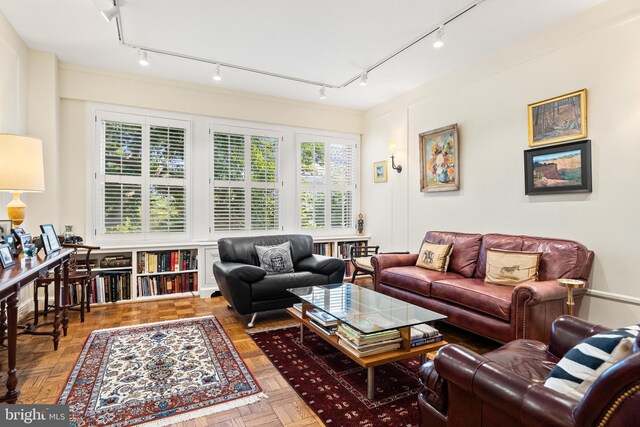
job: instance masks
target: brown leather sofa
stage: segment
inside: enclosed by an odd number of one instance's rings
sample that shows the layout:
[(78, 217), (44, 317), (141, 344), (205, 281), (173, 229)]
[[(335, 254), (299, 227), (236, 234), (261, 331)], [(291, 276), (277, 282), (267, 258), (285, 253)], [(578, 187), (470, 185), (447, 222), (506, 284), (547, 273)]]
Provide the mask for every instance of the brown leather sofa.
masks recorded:
[[(372, 262), (375, 272), (375, 290), (448, 316), (447, 322), (502, 343), (521, 338), (527, 338), (548, 342), (552, 323), (557, 317), (565, 313), (567, 290), (556, 285), (555, 278), (570, 278), (588, 280), (592, 265), (594, 254), (581, 244), (573, 241), (537, 237), (495, 234), (469, 234), (450, 232), (429, 231), (424, 238), (433, 243), (453, 243), (448, 271), (443, 273), (416, 267), (417, 254), (386, 254), (373, 256)], [(521, 251), (542, 252), (538, 281), (519, 284), (515, 287), (485, 283), (486, 253), (487, 248)], [(574, 313), (578, 313), (586, 287), (574, 291), (576, 305)]]
[(462, 426), (467, 427), (570, 426), (582, 427), (601, 426), (617, 427), (637, 425), (640, 419), (640, 335), (635, 343), (632, 355), (606, 370), (591, 386), (580, 402), (543, 386), (548, 374), (567, 351), (587, 337), (609, 329), (599, 326), (595, 326), (572, 316), (562, 316), (553, 323), (550, 345), (532, 340), (516, 340), (482, 356), (457, 345), (448, 345), (440, 349), (433, 361), (429, 361), (422, 366), (420, 372), (422, 388), (418, 398), (420, 413), (420, 425), (426, 427)]

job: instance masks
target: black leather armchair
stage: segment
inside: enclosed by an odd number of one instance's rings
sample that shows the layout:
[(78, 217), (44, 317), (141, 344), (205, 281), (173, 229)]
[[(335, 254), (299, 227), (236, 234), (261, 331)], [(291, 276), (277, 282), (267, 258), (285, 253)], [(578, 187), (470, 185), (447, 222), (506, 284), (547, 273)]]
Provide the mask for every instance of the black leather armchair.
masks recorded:
[[(244, 315), (253, 314), (247, 327), (252, 327), (258, 312), (290, 307), (300, 299), (285, 289), (343, 282), (345, 267), (344, 260), (313, 254), (313, 240), (311, 236), (293, 234), (252, 237), (223, 238), (217, 241), (220, 260), (215, 262), (213, 268), (216, 280), (222, 294), (238, 314)], [(295, 272), (275, 275), (267, 275), (265, 270), (260, 268), (255, 246), (270, 246), (282, 244), (289, 241)]]

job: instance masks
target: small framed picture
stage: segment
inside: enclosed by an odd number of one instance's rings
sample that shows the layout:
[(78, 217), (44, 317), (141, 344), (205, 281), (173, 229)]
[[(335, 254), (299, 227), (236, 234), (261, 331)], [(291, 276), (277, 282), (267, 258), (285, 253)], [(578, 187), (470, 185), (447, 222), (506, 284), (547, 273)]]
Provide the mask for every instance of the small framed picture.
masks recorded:
[(20, 243), (20, 236), (26, 233), (24, 229), (20, 227), (16, 227), (11, 230), (11, 231), (14, 236), (16, 239), (16, 244)]
[(591, 148), (590, 139), (569, 143), (525, 150), (524, 154), (525, 168), (525, 195), (562, 193), (592, 192), (591, 155)]
[(6, 235), (11, 233), (12, 225), (12, 221), (7, 219), (4, 219), (0, 220), (0, 235)]
[(16, 263), (15, 262), (12, 255), (10, 250), (8, 244), (4, 243), (5, 244), (0, 244), (0, 262), (3, 268), (7, 268), (12, 266)]
[(374, 165), (374, 183), (378, 183), (387, 182), (388, 178), (387, 171), (387, 167), (388, 161), (386, 160), (382, 160), (384, 161), (375, 162)]
[(10, 234), (6, 234), (8, 235), (3, 235), (2, 238), (7, 245), (8, 245), (12, 255), (14, 257), (18, 255), (20, 251), (17, 248), (17, 243), (14, 235)]
[(52, 224), (44, 224), (39, 226), (42, 232), (42, 241), (46, 256), (52, 253), (60, 250), (61, 246), (54, 228)]
[(20, 244), (21, 248), (24, 248), (26, 244), (28, 244), (32, 243), (32, 235), (29, 233), (25, 233), (20, 235)]

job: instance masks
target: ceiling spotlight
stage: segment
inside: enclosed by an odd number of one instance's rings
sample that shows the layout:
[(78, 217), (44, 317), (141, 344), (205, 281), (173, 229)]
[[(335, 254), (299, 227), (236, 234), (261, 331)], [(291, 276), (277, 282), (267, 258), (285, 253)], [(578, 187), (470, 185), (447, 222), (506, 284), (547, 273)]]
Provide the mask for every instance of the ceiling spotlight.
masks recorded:
[(440, 48), (445, 45), (443, 40), (442, 40), (444, 33), (444, 25), (441, 25), (438, 29), (436, 35), (436, 39), (433, 44), (434, 49), (435, 48)]
[(367, 81), (368, 75), (366, 71), (364, 71), (361, 75), (360, 81), (359, 84), (361, 86), (365, 86), (367, 85)]
[(114, 6), (109, 9), (101, 11), (101, 15), (104, 17), (107, 22), (111, 22), (112, 19), (119, 14), (119, 8), (118, 6)]
[(320, 100), (323, 100), (327, 98), (326, 91), (326, 90), (325, 86), (322, 86), (319, 91), (320, 96)]
[(222, 79), (220, 71), (220, 64), (216, 64), (216, 69), (215, 73), (213, 77), (213, 80), (217, 81), (221, 81)]
[(149, 64), (148, 58), (147, 56), (147, 52), (143, 50), (139, 50), (138, 53), (138, 60), (140, 65), (144, 66), (148, 66)]

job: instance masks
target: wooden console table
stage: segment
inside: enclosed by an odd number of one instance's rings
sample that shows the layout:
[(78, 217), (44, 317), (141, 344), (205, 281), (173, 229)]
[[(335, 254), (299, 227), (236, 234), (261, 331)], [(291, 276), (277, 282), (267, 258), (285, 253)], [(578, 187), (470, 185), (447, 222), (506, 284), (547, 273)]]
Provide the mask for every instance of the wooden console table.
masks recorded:
[[(57, 351), (60, 333), (60, 324), (66, 336), (68, 320), (67, 303), (61, 304), (61, 290), (64, 289), (64, 298), (68, 298), (68, 287), (69, 259), (74, 249), (63, 249), (46, 257), (42, 254), (32, 258), (26, 258), (21, 254), (14, 266), (0, 271), (0, 300), (6, 311), (8, 363), (7, 393), (4, 397), (0, 397), (0, 402), (15, 403), (20, 394), (17, 388), (18, 383), (16, 361), (18, 317), (18, 303), (20, 290), (28, 285), (38, 278), (42, 277), (52, 270), (54, 271), (55, 302), (53, 328), (53, 332), (39, 332), (31, 331), (27, 333), (42, 335), (52, 335), (55, 349)], [(4, 316), (5, 310), (1, 310), (0, 328), (4, 328), (5, 321)], [(4, 338), (4, 331), (0, 329), (0, 336)], [(60, 315), (62, 310), (62, 320)]]

